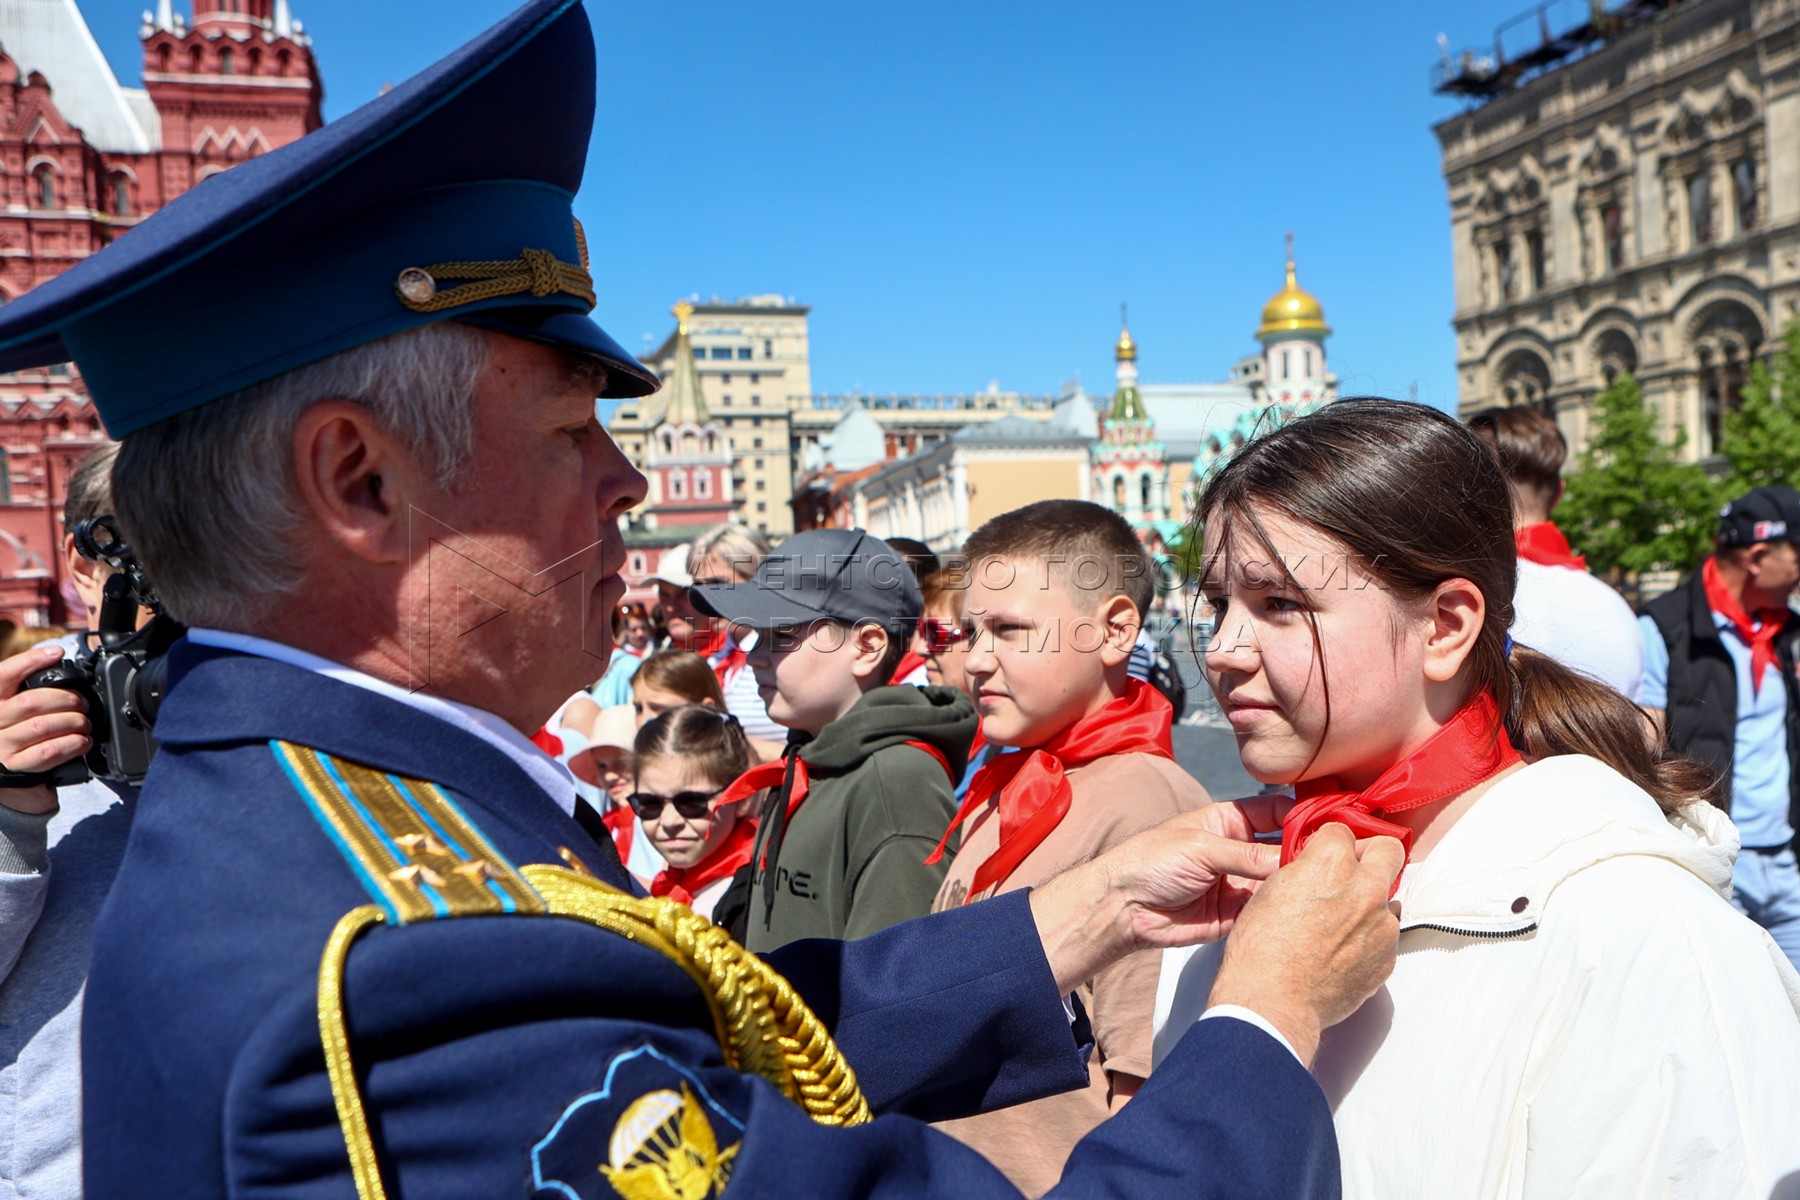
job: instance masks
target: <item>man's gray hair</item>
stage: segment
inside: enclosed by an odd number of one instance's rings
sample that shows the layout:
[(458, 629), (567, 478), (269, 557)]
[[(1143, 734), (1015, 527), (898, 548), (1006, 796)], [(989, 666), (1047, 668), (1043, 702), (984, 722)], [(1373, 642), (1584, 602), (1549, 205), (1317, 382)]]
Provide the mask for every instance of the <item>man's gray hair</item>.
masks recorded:
[(484, 334), (468, 326), (444, 320), (357, 347), (215, 400), (125, 437), (111, 476), (118, 516), (169, 614), (188, 624), (250, 631), (276, 598), (297, 592), (305, 577), (296, 535), (305, 516), (293, 469), (292, 433), (299, 416), (317, 401), (339, 397), (369, 409), (450, 490), (472, 450), (472, 403), (476, 385), (489, 357)]
[(696, 537), (691, 544), (688, 566), (690, 574), (700, 570), (708, 557), (716, 557), (733, 571), (739, 580), (748, 580), (771, 551), (769, 539), (760, 531), (735, 522), (728, 522), (708, 529)]

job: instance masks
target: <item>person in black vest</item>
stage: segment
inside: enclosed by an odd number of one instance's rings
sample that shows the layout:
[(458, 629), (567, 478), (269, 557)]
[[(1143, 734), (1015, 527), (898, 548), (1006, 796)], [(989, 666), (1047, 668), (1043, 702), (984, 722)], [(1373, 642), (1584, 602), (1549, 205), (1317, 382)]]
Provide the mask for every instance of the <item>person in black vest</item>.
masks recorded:
[(1672, 748), (1714, 766), (1724, 776), (1719, 788), (1743, 842), (1733, 879), (1733, 903), (1769, 931), (1791, 961), (1800, 967), (1800, 871), (1796, 865), (1795, 831), (1800, 818), (1800, 687), (1796, 678), (1796, 646), (1800, 641), (1800, 618), (1787, 603), (1800, 578), (1800, 492), (1780, 485), (1755, 489), (1724, 507), (1715, 554), (1675, 590), (1644, 606), (1639, 622), (1646, 649), (1640, 702)]

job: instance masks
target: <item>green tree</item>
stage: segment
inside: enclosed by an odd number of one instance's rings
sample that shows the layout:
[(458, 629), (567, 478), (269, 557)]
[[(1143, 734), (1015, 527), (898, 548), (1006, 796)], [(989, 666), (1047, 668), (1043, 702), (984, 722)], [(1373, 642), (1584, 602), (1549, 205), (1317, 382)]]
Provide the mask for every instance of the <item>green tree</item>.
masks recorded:
[(1763, 361), (1754, 363), (1737, 407), (1725, 414), (1720, 451), (1729, 464), (1724, 490), (1726, 497), (1735, 497), (1757, 487), (1776, 483), (1787, 484), (1800, 477), (1800, 319), (1786, 329), (1786, 350), (1774, 360), (1773, 372)]
[(1656, 415), (1645, 404), (1640, 386), (1629, 374), (1622, 375), (1595, 400), (1593, 433), (1578, 459), (1578, 472), (1570, 477), (1555, 518), (1594, 572), (1633, 575), (1661, 569), (1688, 570), (1706, 554), (1715, 534), (1720, 491), (1698, 464), (1683, 464), (1678, 458), (1686, 438), (1679, 434), (1672, 446), (1658, 436)]

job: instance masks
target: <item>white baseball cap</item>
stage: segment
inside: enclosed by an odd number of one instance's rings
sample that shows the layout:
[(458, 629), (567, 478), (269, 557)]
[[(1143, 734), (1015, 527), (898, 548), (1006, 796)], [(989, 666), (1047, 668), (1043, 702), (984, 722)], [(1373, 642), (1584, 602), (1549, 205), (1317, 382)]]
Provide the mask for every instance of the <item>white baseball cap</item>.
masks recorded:
[(648, 577), (647, 582), (665, 582), (674, 586), (685, 588), (692, 587), (694, 582), (688, 564), (691, 553), (691, 543), (682, 543), (664, 552), (658, 560), (656, 571)]

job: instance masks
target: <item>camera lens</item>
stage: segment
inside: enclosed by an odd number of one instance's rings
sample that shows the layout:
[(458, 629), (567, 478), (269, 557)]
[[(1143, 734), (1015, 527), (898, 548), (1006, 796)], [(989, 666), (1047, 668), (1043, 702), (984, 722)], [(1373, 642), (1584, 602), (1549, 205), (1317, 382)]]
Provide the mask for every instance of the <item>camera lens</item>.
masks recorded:
[(166, 689), (167, 677), (167, 655), (157, 655), (146, 660), (135, 673), (130, 683), (130, 702), (141, 726), (147, 730), (153, 727)]

